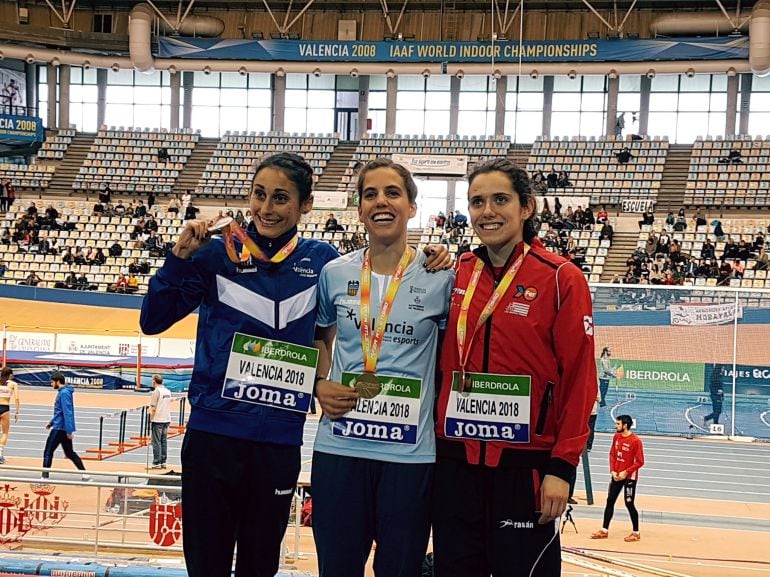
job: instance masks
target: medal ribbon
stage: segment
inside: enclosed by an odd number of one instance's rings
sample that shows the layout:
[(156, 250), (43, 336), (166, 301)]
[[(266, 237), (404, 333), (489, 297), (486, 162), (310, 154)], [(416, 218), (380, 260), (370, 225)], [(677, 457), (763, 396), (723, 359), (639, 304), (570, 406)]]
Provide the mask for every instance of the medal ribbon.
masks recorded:
[[(299, 234), (297, 234), (272, 257), (267, 256), (248, 235), (246, 231), (237, 223), (234, 221), (220, 229), (222, 234), (228, 256), (233, 263), (238, 264), (247, 260), (252, 256), (258, 260), (264, 262), (279, 263), (285, 260), (295, 249), (299, 241)], [(239, 257), (235, 247), (234, 237), (238, 239), (243, 245), (243, 251)]]
[(360, 302), (361, 320), (361, 337), (364, 362), (364, 372), (374, 373), (383, 340), (386, 324), (405, 271), (411, 260), (411, 251), (408, 246), (402, 256), (386, 290), (375, 325), (373, 334), (371, 326), (371, 261), (368, 250), (365, 254), (361, 274), (361, 298)]
[(485, 263), (480, 258), (476, 261), (470, 281), (465, 293), (458, 318), (456, 333), (458, 350), (460, 359), (461, 379), (460, 386), (462, 387), (465, 374), (465, 368), (470, 354), (472, 343), (478, 330), (488, 319), (496, 309), (503, 296), (512, 283), (531, 247), (526, 242), (522, 253), (508, 269), (494, 290), (482, 311), (471, 334), (466, 347), (467, 318), (470, 306)]

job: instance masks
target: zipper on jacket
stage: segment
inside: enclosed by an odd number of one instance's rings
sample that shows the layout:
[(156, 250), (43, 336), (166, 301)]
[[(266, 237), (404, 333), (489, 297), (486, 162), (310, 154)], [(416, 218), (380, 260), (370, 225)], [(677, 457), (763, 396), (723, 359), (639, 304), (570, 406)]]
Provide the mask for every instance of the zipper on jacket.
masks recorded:
[(544, 430), (549, 407), (552, 401), (554, 383), (550, 381), (546, 383), (546, 387), (539, 411), (538, 420), (536, 424), (535, 433), (537, 435), (542, 435)]

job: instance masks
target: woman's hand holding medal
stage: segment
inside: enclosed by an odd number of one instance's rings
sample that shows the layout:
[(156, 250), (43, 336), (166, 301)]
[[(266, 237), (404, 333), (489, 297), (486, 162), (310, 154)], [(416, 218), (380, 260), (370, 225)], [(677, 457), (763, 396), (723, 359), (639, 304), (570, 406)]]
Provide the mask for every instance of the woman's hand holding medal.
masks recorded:
[(320, 379), (316, 385), (315, 392), (316, 397), (323, 411), (324, 415), (333, 420), (341, 418), (348, 412), (355, 407), (359, 395), (351, 388), (336, 382), (324, 379)]
[(212, 223), (204, 220), (189, 220), (186, 224), (175, 245), (172, 249), (172, 253), (176, 256), (182, 259), (188, 259), (200, 248), (210, 240)]

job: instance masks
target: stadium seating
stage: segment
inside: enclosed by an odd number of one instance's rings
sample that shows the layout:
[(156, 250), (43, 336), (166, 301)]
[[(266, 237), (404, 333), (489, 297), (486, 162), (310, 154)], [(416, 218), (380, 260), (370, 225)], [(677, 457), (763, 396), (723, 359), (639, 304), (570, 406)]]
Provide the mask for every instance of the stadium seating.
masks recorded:
[(55, 133), (49, 134), (36, 155), (38, 159), (61, 160), (64, 156), (76, 133), (75, 129), (62, 129)]
[(316, 181), (325, 167), (339, 141), (338, 136), (329, 134), (325, 135), (312, 134), (308, 135), (287, 134), (278, 132), (262, 133), (245, 133), (234, 132), (223, 136), (202, 175), (196, 188), (196, 194), (211, 197), (242, 197), (248, 194), (251, 176), (253, 167), (263, 155), (283, 151), (294, 152), (303, 156), (313, 167)]
[[(615, 205), (626, 199), (656, 199), (660, 187), (669, 144), (667, 138), (648, 140), (623, 140), (612, 137), (597, 140), (574, 137), (570, 139), (537, 140), (533, 145), (527, 166), (530, 176), (540, 169), (546, 174), (552, 170), (566, 172), (573, 187), (549, 189), (549, 194), (558, 196), (589, 195), (593, 205)], [(629, 148), (633, 156), (629, 164), (621, 165), (613, 154), (625, 146)]]
[[(66, 274), (72, 271), (78, 274), (85, 272), (90, 282), (97, 285), (98, 290), (106, 290), (109, 285), (114, 284), (121, 273), (126, 273), (128, 265), (136, 258), (146, 260), (151, 267), (148, 275), (136, 275), (139, 279), (139, 293), (146, 292), (148, 280), (162, 263), (164, 259), (150, 257), (148, 251), (133, 247), (135, 242), (129, 236), (133, 226), (133, 219), (127, 216), (112, 217), (94, 215), (84, 201), (54, 201), (53, 205), (64, 219), (70, 218), (76, 222), (77, 230), (55, 230), (41, 231), (41, 237), (46, 236), (50, 242), (56, 239), (57, 255), (36, 253), (34, 247), (28, 252), (12, 243), (9, 247), (0, 243), (0, 260), (4, 260), (8, 269), (0, 282), (17, 284), (25, 279), (33, 269), (43, 280), (42, 286), (53, 288), (55, 283), (64, 280)], [(68, 265), (62, 261), (62, 251), (68, 247), (89, 247), (102, 248), (107, 256), (109, 247), (117, 241), (123, 246), (121, 257), (108, 256), (104, 265)], [(176, 238), (183, 227), (183, 221), (177, 216), (169, 214), (158, 217), (158, 234), (168, 241)], [(17, 201), (0, 222), (0, 231), (9, 228), (12, 232), (16, 220), (27, 208)]]
[[(117, 131), (113, 128), (100, 130), (72, 186), (75, 191), (94, 191), (103, 189), (105, 185), (109, 185), (114, 193), (140, 193), (151, 192), (167, 194), (171, 192), (174, 185), (199, 139), (199, 134), (189, 129), (162, 131), (138, 128), (125, 130), (121, 126)], [(158, 151), (164, 147), (168, 153), (168, 162), (158, 160)]]
[(4, 183), (10, 179), (17, 193), (27, 191), (41, 191), (47, 188), (54, 175), (55, 169), (54, 165), (43, 165), (39, 164), (23, 165), (0, 163), (0, 179)]
[[(770, 137), (753, 139), (749, 136), (726, 140), (706, 138), (694, 142), (684, 197), (684, 204), (691, 206), (707, 206), (766, 207), (770, 198)], [(738, 150), (741, 154), (741, 164), (719, 162), (727, 157), (731, 150)]]

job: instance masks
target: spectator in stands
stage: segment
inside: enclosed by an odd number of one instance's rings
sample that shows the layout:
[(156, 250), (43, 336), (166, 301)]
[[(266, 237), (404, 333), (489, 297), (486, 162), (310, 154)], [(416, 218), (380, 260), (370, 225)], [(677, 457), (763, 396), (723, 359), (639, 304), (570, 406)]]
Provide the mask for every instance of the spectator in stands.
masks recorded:
[(614, 229), (611, 223), (606, 219), (600, 231), (600, 240), (609, 240), (611, 247), (612, 243), (614, 234)]
[(132, 262), (128, 264), (128, 268), (129, 274), (139, 274), (140, 272), (139, 267), (139, 263), (137, 258), (134, 258)]
[(561, 171), (558, 173), (557, 184), (557, 188), (565, 188), (573, 186), (568, 177), (567, 173), (565, 171)]
[(3, 245), (10, 246), (12, 239), (12, 235), (10, 230), (7, 226), (0, 237), (0, 241)]
[(78, 278), (75, 272), (71, 270), (65, 278), (64, 284), (64, 288), (73, 290), (77, 289), (78, 282)]
[(596, 224), (604, 224), (609, 220), (608, 212), (603, 204), (600, 209), (596, 215)]
[(446, 219), (445, 228), (448, 232), (449, 231), (455, 227), (455, 215), (454, 211), (449, 211), (449, 212)]
[(97, 202), (93, 207), (92, 212), (95, 215), (103, 215), (104, 211), (104, 206), (101, 202)]
[(181, 204), (177, 196), (175, 195), (170, 198), (166, 209), (168, 213), (178, 214), (181, 206)]
[(28, 286), (38, 286), (39, 283), (42, 282), (42, 278), (37, 275), (36, 271), (31, 271), (29, 275), (20, 284)]
[(639, 229), (641, 230), (643, 226), (648, 225), (652, 226), (654, 223), (655, 217), (654, 219), (654, 214), (651, 207), (647, 207), (643, 213), (642, 220), (638, 221)]
[(51, 246), (48, 240), (47, 236), (43, 236), (40, 240), (38, 244), (38, 253), (44, 255), (51, 254)]
[(553, 218), (553, 214), (552, 214), (546, 197), (543, 204), (543, 208), (539, 216), (540, 223), (550, 223)]
[(548, 174), (546, 179), (548, 188), (550, 189), (554, 189), (558, 187), (559, 176), (554, 167), (552, 167), (551, 172)]
[(616, 119), (615, 134), (616, 137), (622, 137), (623, 132), (625, 128), (625, 112), (621, 112)]
[(234, 219), (239, 226), (244, 227), (248, 224), (246, 221), (243, 211), (239, 209), (236, 213)]
[(109, 256), (113, 257), (117, 257), (121, 256), (123, 252), (123, 248), (121, 244), (116, 240), (108, 249)]
[(459, 258), (464, 253), (472, 251), (468, 240), (466, 239), (462, 241), (462, 242), (458, 248), (456, 256), (459, 260)]
[(186, 209), (191, 203), (192, 196), (190, 190), (186, 190), (184, 194), (182, 195), (181, 208)]
[(32, 202), (26, 211), (26, 215), (29, 217), (37, 217), (38, 213), (38, 210), (34, 202)]
[(157, 257), (163, 256), (163, 241), (162, 237), (153, 230), (150, 234), (145, 243), (145, 247), (149, 252), (150, 256)]
[(468, 220), (467, 216), (461, 213), (459, 209), (455, 213), (454, 219), (455, 227), (460, 230), (460, 234), (464, 234), (466, 229), (468, 225)]
[(769, 261), (767, 252), (765, 247), (763, 246), (759, 251), (753, 270), (768, 270), (768, 261)]
[(138, 292), (139, 286), (139, 280), (134, 274), (130, 273), (127, 282), (126, 292), (130, 294), (134, 294), (134, 293)]
[(106, 256), (103, 251), (104, 250), (100, 247), (96, 249), (93, 259), (93, 264), (98, 265), (104, 265), (106, 261)]
[(108, 183), (107, 182), (99, 193), (99, 203), (103, 204), (107, 204), (111, 202), (111, 190)]
[(718, 286), (726, 286), (733, 277), (733, 268), (728, 260), (724, 259), (720, 265), (718, 274), (717, 283)]
[(538, 192), (545, 192), (548, 187), (547, 183), (547, 179), (542, 170), (537, 170), (532, 177), (532, 181), (533, 189)]
[(701, 257), (705, 259), (713, 259), (716, 257), (715, 252), (715, 247), (711, 240), (707, 238), (704, 242), (701, 249)]
[(738, 258), (738, 244), (734, 241), (732, 237), (729, 237), (725, 245), (724, 250), (722, 257), (724, 259), (733, 259)]
[(1, 258), (0, 261), (0, 278), (4, 276), (7, 270), (7, 266), (3, 260)]
[(440, 228), (443, 229), (445, 225), (446, 221), (446, 217), (443, 212), (444, 211), (439, 211), (439, 212), (435, 219), (434, 225), (436, 228)]
[(67, 247), (63, 253), (62, 256), (62, 260), (65, 264), (69, 264), (69, 265), (73, 264), (74, 260), (74, 256), (70, 247)]
[(156, 203), (155, 191), (151, 191), (148, 193), (147, 208), (148, 210), (152, 210)]
[(148, 235), (152, 231), (158, 232), (158, 223), (154, 218), (152, 214), (148, 215), (148, 216), (144, 225), (144, 230)]
[(138, 204), (135, 208), (133, 216), (135, 217), (133, 218), (143, 218), (143, 217), (147, 216), (147, 209), (144, 204), (142, 200), (138, 200)]
[(591, 229), (596, 223), (593, 211), (590, 206), (587, 206), (583, 213), (582, 224), (584, 229)]
[(743, 238), (739, 242), (736, 253), (736, 258), (740, 260), (745, 261), (751, 258), (751, 252), (752, 246), (748, 244)]
[(8, 210), (8, 203), (6, 193), (6, 188), (4, 184), (0, 180), (0, 211), (5, 212)]
[(570, 222), (570, 223), (574, 224), (574, 212), (571, 206), (567, 206), (567, 211), (565, 215), (565, 220)]
[(561, 203), (559, 197), (555, 197), (554, 200), (554, 207), (553, 212), (557, 217), (561, 217), (562, 204)]
[(96, 286), (90, 283), (85, 271), (82, 271), (80, 276), (77, 281), (77, 290), (95, 290)]
[(61, 229), (67, 231), (72, 231), (77, 230), (77, 217), (73, 215), (68, 215), (66, 220), (61, 224)]
[(164, 147), (159, 147), (157, 153), (157, 158), (158, 162), (162, 162), (165, 163), (169, 161), (169, 154), (168, 149)]
[(201, 210), (191, 204), (188, 204), (185, 209), (184, 220), (192, 220), (197, 218), (197, 214)]
[(136, 240), (140, 238), (145, 232), (145, 222), (144, 218), (140, 218), (134, 223), (134, 227), (132, 231), (129, 236), (130, 236), (131, 240)]
[(674, 215), (672, 211), (669, 211), (666, 217), (665, 222), (665, 228), (668, 232), (672, 232), (674, 229), (675, 219)]
[(758, 232), (753, 243), (753, 252), (758, 254), (764, 246), (765, 242), (764, 234), (762, 232)]
[(620, 164), (627, 164), (634, 156), (628, 147), (624, 147), (619, 151), (614, 153), (617, 159)]
[(128, 281), (126, 277), (123, 273), (120, 273), (118, 278), (114, 284), (107, 287), (107, 292), (111, 292), (125, 294), (128, 286)]
[(727, 156), (719, 159), (718, 163), (723, 164), (743, 164), (742, 155), (740, 151), (734, 148), (730, 150)]
[(656, 252), (661, 254), (668, 255), (670, 251), (670, 245), (671, 239), (665, 230), (660, 233), (660, 234), (657, 240), (657, 245)]
[(327, 219), (325, 223), (324, 230), (326, 232), (335, 232), (340, 231), (344, 232), (344, 227), (339, 224), (333, 213), (329, 213)]
[(150, 270), (150, 266), (146, 259), (140, 259), (138, 267), (139, 267), (139, 273), (142, 274), (149, 274)]
[(669, 250), (669, 257), (672, 264), (675, 265), (679, 263), (682, 257), (681, 252), (681, 244), (677, 239), (673, 239), (671, 243)]
[(83, 247), (76, 247), (74, 255), (74, 264), (78, 265), (82, 265), (87, 264), (86, 258), (86, 254)]
[(247, 224), (251, 223), (253, 219), (252, 216), (251, 211), (247, 209), (244, 215), (245, 221)]
[(15, 192), (15, 188), (12, 181), (8, 178), (5, 183), (5, 192), (6, 206), (6, 210), (10, 209), (13, 205), (16, 197)]

